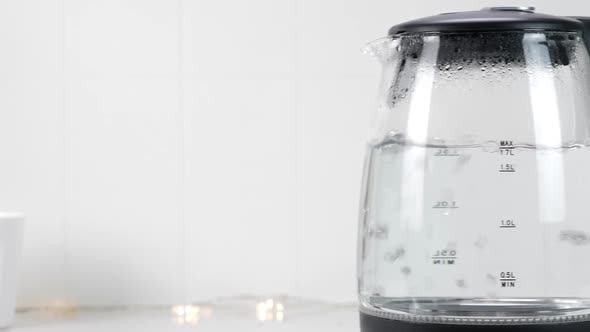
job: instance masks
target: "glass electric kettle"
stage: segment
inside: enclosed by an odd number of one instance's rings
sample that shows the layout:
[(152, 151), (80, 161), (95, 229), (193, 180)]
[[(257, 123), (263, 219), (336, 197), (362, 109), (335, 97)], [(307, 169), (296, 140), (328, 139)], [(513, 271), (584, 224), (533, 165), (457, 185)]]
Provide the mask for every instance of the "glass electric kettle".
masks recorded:
[(529, 7), (502, 7), (470, 12), (449, 13), (416, 20), (394, 26), (387, 37), (371, 43), (367, 49), (383, 64), (383, 77), (375, 125), (368, 143), (360, 214), (358, 272), (362, 332), (448, 331), (590, 331), (590, 59), (587, 47), (590, 43), (590, 31), (586, 31), (585, 18), (571, 18), (539, 14)]

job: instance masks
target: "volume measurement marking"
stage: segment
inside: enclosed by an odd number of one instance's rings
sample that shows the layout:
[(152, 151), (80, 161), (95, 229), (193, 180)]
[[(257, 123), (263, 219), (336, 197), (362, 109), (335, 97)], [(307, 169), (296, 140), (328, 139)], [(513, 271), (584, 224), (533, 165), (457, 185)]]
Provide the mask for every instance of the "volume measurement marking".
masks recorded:
[(431, 257), (433, 265), (454, 265), (456, 261), (457, 257), (457, 253), (456, 250), (437, 250), (436, 253)]
[(432, 263), (435, 265), (454, 265), (456, 262), (456, 257), (447, 257), (445, 258), (433, 258)]
[(516, 225), (513, 219), (505, 219), (500, 221), (500, 228), (516, 228)]
[(514, 156), (515, 153), (514, 152), (515, 147), (513, 143), (513, 141), (503, 140), (505, 141), (500, 141), (500, 145), (499, 150), (501, 155), (507, 155)]
[(499, 282), (500, 280), (500, 287), (505, 288), (512, 288), (516, 287), (517, 278), (513, 272), (501, 272)]
[(436, 209), (454, 209), (459, 208), (456, 203), (455, 201), (439, 201), (431, 208)]
[(516, 171), (513, 164), (501, 164), (499, 170), (499, 172), (504, 173), (511, 173), (516, 172)]
[(461, 155), (456, 151), (458, 150), (448, 149), (439, 149), (438, 151), (434, 153), (434, 156), (441, 157), (457, 157)]
[(439, 257), (433, 256), (432, 259), (455, 259), (458, 257), (450, 257), (452, 256), (444, 257)]

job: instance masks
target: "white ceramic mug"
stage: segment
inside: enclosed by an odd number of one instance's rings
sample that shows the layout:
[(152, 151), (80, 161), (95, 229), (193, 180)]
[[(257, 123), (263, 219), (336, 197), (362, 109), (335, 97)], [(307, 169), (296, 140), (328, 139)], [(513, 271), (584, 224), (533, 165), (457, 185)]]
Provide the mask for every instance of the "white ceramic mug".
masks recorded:
[(13, 324), (15, 313), (16, 290), (18, 275), (18, 264), (22, 248), (24, 232), (24, 216), (14, 213), (0, 213), (0, 328), (8, 327)]

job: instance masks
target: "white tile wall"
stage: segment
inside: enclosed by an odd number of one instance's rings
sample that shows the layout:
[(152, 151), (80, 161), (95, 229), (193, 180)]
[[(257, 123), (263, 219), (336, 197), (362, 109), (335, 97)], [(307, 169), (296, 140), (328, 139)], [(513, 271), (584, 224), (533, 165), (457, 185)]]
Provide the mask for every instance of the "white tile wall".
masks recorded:
[[(355, 299), (355, 262), (356, 220), (364, 142), (379, 76), (378, 66), (358, 52), (363, 43), (384, 35), (389, 25), (418, 16), (504, 4), (503, 0), (453, 1), (416, 0), (410, 4), (391, 1), (279, 0), (5, 0), (0, 2), (0, 210), (19, 210), (29, 215), (20, 285), (20, 306), (34, 306), (64, 298), (86, 305), (147, 304), (193, 301), (243, 294), (286, 294), (328, 301), (349, 302)], [(532, 0), (527, 3), (556, 14), (590, 14), (590, 3), (576, 0)]]
[[(187, 251), (189, 286), (187, 290), (191, 298), (224, 296), (270, 292), (293, 293), (296, 251), (297, 197), (294, 113), (293, 102), (294, 98), (292, 81), (282, 79), (256, 79), (227, 77), (205, 80), (186, 80), (186, 109), (190, 117), (189, 128), (194, 129), (187, 143), (186, 217)], [(206, 108), (210, 114), (202, 113)]]

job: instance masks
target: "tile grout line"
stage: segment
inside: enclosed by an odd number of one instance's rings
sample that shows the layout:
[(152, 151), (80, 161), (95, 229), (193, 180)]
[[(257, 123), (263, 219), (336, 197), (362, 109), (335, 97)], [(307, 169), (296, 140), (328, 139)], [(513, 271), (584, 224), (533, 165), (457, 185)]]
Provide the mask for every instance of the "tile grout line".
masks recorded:
[(68, 265), (69, 260), (68, 249), (69, 216), (69, 157), (70, 153), (69, 148), (69, 114), (67, 104), (66, 53), (67, 47), (67, 43), (66, 0), (60, 0), (59, 17), (59, 32), (60, 38), (59, 53), (59, 63), (60, 81), (59, 100), (61, 131), (61, 144), (63, 149), (62, 174), (61, 184), (62, 188), (62, 237), (63, 254), (62, 261), (63, 266), (62, 273), (62, 287), (60, 296), (64, 301), (69, 297), (68, 286), (69, 282), (68, 274), (69, 270)]
[(184, 22), (184, 0), (178, 0), (177, 4), (178, 36), (178, 47), (177, 51), (178, 60), (177, 77), (179, 125), (180, 141), (179, 190), (179, 227), (180, 253), (178, 258), (181, 298), (183, 304), (187, 304), (187, 285), (186, 227), (186, 149), (186, 115), (184, 101)]
[(301, 212), (302, 206), (301, 193), (302, 195), (301, 180), (301, 131), (300, 99), (301, 93), (300, 88), (301, 82), (300, 75), (300, 52), (299, 50), (301, 42), (300, 23), (301, 16), (300, 9), (300, 0), (294, 0), (294, 17), (293, 24), (294, 28), (293, 37), (294, 42), (293, 53), (293, 64), (294, 68), (293, 79), (293, 93), (294, 97), (293, 102), (293, 113), (295, 124), (294, 129), (295, 141), (294, 147), (295, 165), (295, 222), (295, 265), (294, 288), (295, 296), (301, 296), (301, 249), (301, 238), (302, 227)]

